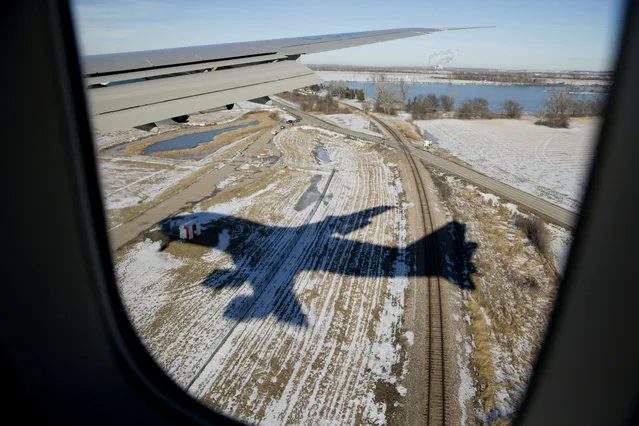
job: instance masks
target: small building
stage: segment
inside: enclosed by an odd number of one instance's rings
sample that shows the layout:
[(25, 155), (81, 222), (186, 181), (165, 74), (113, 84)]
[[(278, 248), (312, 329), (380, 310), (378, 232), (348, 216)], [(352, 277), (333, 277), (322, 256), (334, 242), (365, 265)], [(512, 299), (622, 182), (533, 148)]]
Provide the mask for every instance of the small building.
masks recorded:
[(180, 239), (186, 240), (190, 240), (197, 236), (201, 235), (201, 227), (200, 223), (194, 220), (190, 220), (179, 225), (179, 235)]
[(425, 139), (424, 142), (424, 147), (429, 147), (431, 145), (431, 141), (427, 139)]

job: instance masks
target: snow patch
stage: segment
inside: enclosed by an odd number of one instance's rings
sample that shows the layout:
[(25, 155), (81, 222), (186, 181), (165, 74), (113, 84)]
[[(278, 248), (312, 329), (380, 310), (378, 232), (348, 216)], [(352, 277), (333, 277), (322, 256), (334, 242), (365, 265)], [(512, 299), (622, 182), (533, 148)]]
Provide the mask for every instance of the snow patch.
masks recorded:
[(401, 385), (398, 385), (396, 388), (396, 389), (401, 396), (405, 396), (407, 393), (407, 388)]
[(411, 331), (407, 331), (405, 334), (405, 336), (407, 340), (408, 345), (411, 346), (414, 344), (414, 333)]
[(324, 115), (319, 117), (336, 124), (342, 127), (348, 128), (355, 131), (375, 136), (381, 136), (381, 134), (370, 129), (372, 121), (366, 120), (358, 115), (356, 114), (332, 114), (328, 115)]
[(560, 274), (563, 274), (572, 242), (573, 237), (571, 232), (561, 227), (551, 224), (547, 224), (545, 225), (551, 236), (551, 247), (553, 254), (555, 267)]

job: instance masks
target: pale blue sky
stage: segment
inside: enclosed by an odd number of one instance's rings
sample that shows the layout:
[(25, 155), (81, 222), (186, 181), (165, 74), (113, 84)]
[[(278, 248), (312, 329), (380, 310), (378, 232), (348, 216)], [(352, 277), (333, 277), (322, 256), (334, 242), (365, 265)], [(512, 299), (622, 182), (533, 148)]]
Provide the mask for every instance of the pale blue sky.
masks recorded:
[(430, 55), (449, 49), (456, 54), (449, 66), (517, 69), (550, 69), (607, 70), (613, 67), (625, 4), (624, 0), (520, 0), (498, 1), (444, 0), (371, 0), (363, 1), (331, 0), (260, 1), (252, 0), (199, 1), (191, 0), (170, 1), (160, 0), (71, 0), (82, 54), (108, 53), (333, 33), (408, 27), (442, 27), (480, 25), (495, 25), (499, 28), (448, 32), (305, 56), (303, 62), (318, 64), (393, 65), (429, 66)]

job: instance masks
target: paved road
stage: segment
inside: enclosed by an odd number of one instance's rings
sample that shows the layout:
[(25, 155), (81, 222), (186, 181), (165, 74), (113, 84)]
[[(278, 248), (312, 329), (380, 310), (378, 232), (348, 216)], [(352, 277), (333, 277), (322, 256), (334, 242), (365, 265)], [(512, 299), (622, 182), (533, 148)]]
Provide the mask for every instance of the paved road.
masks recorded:
[[(112, 250), (117, 250), (135, 238), (142, 232), (188, 205), (188, 202), (198, 200), (214, 191), (218, 183), (234, 170), (237, 164), (231, 162), (218, 169), (212, 169), (190, 185), (169, 198), (161, 202), (130, 221), (112, 229), (109, 234)], [(248, 157), (255, 156), (264, 149), (266, 145), (272, 138), (271, 129), (267, 130), (243, 152), (241, 156)]]
[(413, 147), (409, 147), (411, 154), (418, 158), (422, 159), (428, 165), (433, 166), (441, 170), (457, 176), (469, 182), (485, 189), (497, 195), (517, 203), (546, 220), (572, 230), (576, 224), (578, 216), (575, 213), (535, 196), (470, 169)]
[[(423, 161), (428, 165), (457, 176), (492, 193), (516, 203), (547, 221), (564, 227), (572, 230), (576, 224), (578, 218), (577, 214), (554, 204), (492, 178), (467, 167), (462, 166), (423, 150), (409, 146), (410, 153)], [(286, 104), (273, 100), (274, 104), (281, 107), (285, 106), (290, 113), (298, 116), (308, 123), (351, 136), (375, 142), (384, 143), (397, 149), (401, 149), (400, 145), (391, 138), (385, 139), (342, 128), (332, 123), (327, 122), (297, 109), (292, 109), (290, 104)], [(375, 120), (383, 122), (380, 118), (370, 115)], [(351, 108), (360, 109), (347, 104), (342, 104)]]

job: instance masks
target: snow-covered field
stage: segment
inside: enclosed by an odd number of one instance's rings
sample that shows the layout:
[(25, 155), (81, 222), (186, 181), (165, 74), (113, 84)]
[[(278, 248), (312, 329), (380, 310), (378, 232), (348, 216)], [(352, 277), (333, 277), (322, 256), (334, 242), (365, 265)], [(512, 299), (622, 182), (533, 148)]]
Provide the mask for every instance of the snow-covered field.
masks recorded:
[(193, 171), (191, 168), (174, 166), (158, 163), (148, 162), (137, 162), (112, 160), (99, 162), (102, 186), (106, 210), (120, 209), (137, 205), (152, 200), (165, 190), (176, 184), (181, 179)]
[(571, 210), (578, 212), (593, 157), (599, 124), (595, 118), (572, 119), (570, 129), (555, 129), (544, 126), (539, 126), (528, 120), (463, 120), (449, 119), (414, 121), (418, 126), (429, 134), (433, 142), (469, 164), (482, 173)]
[[(283, 160), (244, 190), (240, 181), (234, 181), (234, 187), (193, 206), (193, 213), (205, 224), (205, 236), (198, 245), (173, 241), (161, 251), (160, 231), (149, 232), (146, 239), (123, 249), (116, 269), (122, 297), (137, 331), (158, 362), (178, 384), (209, 405), (249, 422), (271, 424), (363, 424), (384, 423), (387, 407), (401, 404), (405, 395), (399, 339), (403, 332), (404, 291), (409, 284), (405, 252), (396, 248), (406, 246), (405, 203), (401, 200), (402, 188), (396, 167), (385, 163), (384, 156), (367, 144), (350, 141), (346, 144), (340, 135), (297, 127), (281, 133), (273, 140)], [(376, 382), (389, 384), (396, 394), (378, 395)], [(314, 152), (319, 146), (326, 152), (321, 167)], [(336, 170), (327, 189), (332, 169)]]
[[(383, 73), (376, 73), (356, 71), (351, 72), (341, 71), (316, 71), (323, 80), (328, 81), (361, 82), (366, 82), (371, 81), (377, 75), (384, 74), (388, 81), (399, 81), (401, 78), (414, 83), (423, 84), (430, 84), (435, 83), (461, 85), (475, 85), (479, 84), (484, 85), (506, 85), (505, 83), (488, 81), (466, 80), (451, 79), (447, 73), (399, 73), (395, 72)], [(588, 80), (557, 78), (547, 78), (545, 84), (552, 85), (558, 85), (562, 84), (576, 86), (606, 85), (610, 83), (603, 80)]]
[(318, 115), (318, 117), (348, 129), (376, 136), (381, 136), (381, 134), (371, 129), (371, 122), (356, 114), (331, 114), (327, 115)]

